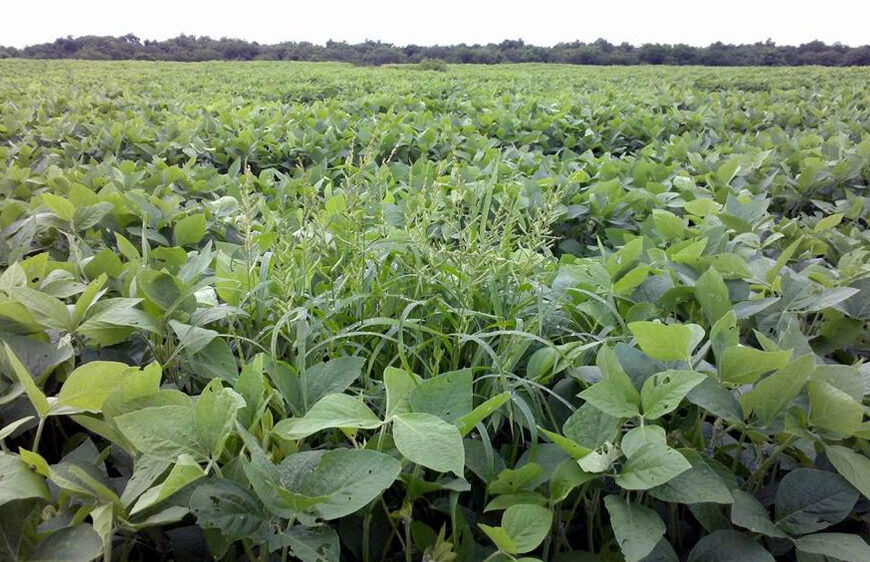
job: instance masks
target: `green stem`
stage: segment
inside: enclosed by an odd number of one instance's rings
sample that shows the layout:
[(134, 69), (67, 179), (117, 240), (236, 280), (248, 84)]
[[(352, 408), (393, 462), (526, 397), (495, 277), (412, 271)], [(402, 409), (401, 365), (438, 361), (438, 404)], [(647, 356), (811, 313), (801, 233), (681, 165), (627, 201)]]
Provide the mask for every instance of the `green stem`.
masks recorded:
[(37, 428), (32, 447), (33, 452), (38, 452), (38, 447), (42, 434), (46, 418), (44, 417), (40, 417)]
[(747, 489), (757, 489), (765, 474), (776, 461), (780, 455), (791, 443), (797, 437), (789, 436), (784, 443), (777, 447), (774, 451), (759, 467), (750, 477), (747, 481)]

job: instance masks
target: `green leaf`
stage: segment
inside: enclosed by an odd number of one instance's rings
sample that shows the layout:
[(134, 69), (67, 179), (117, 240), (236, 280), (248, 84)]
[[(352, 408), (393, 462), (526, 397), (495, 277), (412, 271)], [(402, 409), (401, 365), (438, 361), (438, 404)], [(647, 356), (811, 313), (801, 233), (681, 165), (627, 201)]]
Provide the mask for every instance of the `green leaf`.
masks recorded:
[(699, 541), (689, 554), (688, 562), (775, 562), (774, 557), (765, 549), (746, 534), (731, 530), (716, 530)]
[(169, 320), (169, 324), (178, 339), (178, 343), (176, 349), (179, 351), (183, 349), (189, 353), (194, 354), (199, 352), (206, 348), (212, 341), (220, 335), (217, 331), (187, 324), (174, 320)]
[(40, 193), (41, 200), (49, 209), (53, 213), (59, 218), (69, 223), (72, 223), (75, 213), (75, 206), (66, 198), (47, 192)]
[(32, 498), (49, 499), (48, 488), (43, 477), (32, 470), (19, 456), (0, 452), (0, 506), (12, 501)]
[(328, 394), (342, 393), (360, 377), (366, 359), (359, 357), (340, 357), (307, 368), (305, 374), (308, 404), (314, 404)]
[(556, 502), (562, 501), (567, 498), (573, 489), (595, 479), (598, 476), (583, 471), (573, 459), (566, 459), (557, 465), (549, 482), (550, 498)]
[(855, 534), (837, 533), (819, 533), (796, 538), (795, 545), (799, 551), (823, 556), (827, 558), (833, 558), (846, 562), (865, 562), (870, 559), (870, 548), (863, 538)]
[(301, 525), (296, 525), (283, 533), (282, 538), (286, 538), (291, 550), (292, 554), (302, 562), (339, 562), (341, 552), (339, 538), (336, 532), (328, 526), (308, 527)]
[(94, 361), (80, 366), (72, 372), (62, 386), (52, 410), (57, 410), (63, 407), (70, 408), (76, 411), (83, 411), (99, 413), (106, 398), (119, 387), (123, 385), (125, 380), (135, 374), (138, 370), (123, 363), (103, 361)]
[(383, 378), (386, 389), (387, 398), (386, 405), (386, 419), (396, 414), (407, 413), (411, 411), (409, 399), (411, 392), (421, 383), (421, 379), (415, 374), (392, 367), (387, 367), (384, 371)]
[(419, 413), (405, 413), (393, 417), (393, 436), (399, 452), (412, 462), (440, 472), (451, 471), (461, 477), (464, 471), (465, 454), (461, 435), (455, 426), (431, 414)]
[(849, 515), (858, 498), (858, 492), (843, 478), (836, 473), (807, 468), (798, 468), (787, 474), (781, 481), (776, 494), (776, 525), (790, 534), (802, 534), (814, 532), (840, 522)]
[(753, 390), (746, 394), (747, 402), (751, 408), (764, 424), (770, 424), (780, 411), (788, 405), (802, 390), (812, 374), (814, 367), (813, 355), (807, 354), (792, 361), (779, 369), (771, 375), (758, 382)]
[(328, 500), (316, 506), (315, 509), (322, 519), (330, 520), (343, 517), (359, 510), (379, 495), (394, 482), (401, 469), (400, 463), (395, 459), (385, 454), (375, 451), (363, 449), (334, 449), (324, 453), (316, 467), (304, 477), (300, 488), (301, 492), (313, 497), (328, 496)]
[(31, 562), (89, 562), (102, 554), (102, 540), (90, 524), (80, 523), (73, 527), (66, 527), (54, 532), (38, 544), (35, 550), (27, 560)]
[(604, 376), (603, 380), (594, 384), (582, 392), (578, 396), (606, 414), (615, 417), (631, 417), (639, 415), (640, 395), (631, 380), (622, 368), (614, 352), (608, 346), (602, 346), (599, 351), (598, 362)]
[(559, 434), (545, 429), (539, 426), (538, 430), (547, 437), (574, 460), (581, 458), (590, 452), (592, 449), (583, 446), (566, 437)]
[(485, 401), (475, 408), (469, 413), (459, 418), (455, 423), (460, 432), (461, 436), (465, 437), (475, 426), (497, 410), (510, 400), (510, 391), (505, 391)]
[(618, 436), (621, 423), (620, 418), (608, 415), (589, 403), (583, 403), (565, 422), (561, 431), (565, 436), (583, 447), (591, 449), (598, 448), (606, 442), (614, 442)]
[(851, 484), (863, 494), (866, 498), (870, 498), (870, 460), (865, 456), (846, 447), (835, 445), (831, 445), (826, 448), (826, 453), (829, 460), (839, 473)]
[(123, 263), (117, 253), (111, 249), (106, 248), (94, 256), (84, 267), (84, 271), (89, 279), (96, 279), (102, 276), (107, 276), (115, 279), (121, 276), (124, 271)]
[(22, 386), (28, 398), (40, 417), (44, 417), (49, 413), (50, 405), (46, 396), (37, 386), (33, 378), (12, 350), (7, 342), (3, 342), (3, 346), (5, 358), (17, 380)]
[(620, 487), (630, 490), (646, 490), (663, 484), (685, 471), (691, 468), (690, 463), (676, 450), (656, 444), (646, 444), (641, 447), (625, 462), (615, 480)]
[(712, 377), (707, 377), (702, 382), (691, 390), (686, 396), (687, 401), (697, 405), (714, 415), (731, 422), (742, 421), (743, 417), (742, 407), (731, 391), (726, 388)]
[(773, 538), (788, 538), (784, 532), (771, 522), (768, 512), (760, 502), (752, 495), (739, 489), (732, 490), (733, 500), (733, 504), (731, 508), (731, 519), (732, 523), (756, 533), (760, 533)]
[(657, 374), (649, 378), (644, 382), (641, 392), (641, 400), (645, 419), (656, 419), (675, 410), (679, 405), (688, 392), (706, 379), (706, 375), (692, 371), (680, 370), (669, 370)]
[(662, 209), (653, 209), (652, 214), (654, 223), (657, 229), (666, 239), (679, 239), (683, 237), (685, 233), (686, 225), (685, 220), (666, 210)]
[(240, 395), (231, 389), (223, 387), (220, 380), (214, 378), (203, 390), (195, 405), (195, 422), (199, 441), (213, 458), (219, 458), (222, 450), (224, 441), (233, 429), (238, 410), (244, 406), (244, 401)]
[(685, 325), (681, 324), (674, 324), (668, 325), (655, 322), (632, 322), (628, 326), (642, 351), (651, 357), (663, 361), (688, 360), (692, 350), (700, 341), (703, 337), (704, 331), (699, 326), (692, 324)]
[(725, 349), (720, 362), (719, 368), (720, 378), (723, 382), (735, 385), (753, 384), (762, 374), (779, 369), (788, 363), (792, 354), (791, 350), (775, 352), (764, 351), (744, 346), (736, 346)]
[(478, 523), (479, 528), (494, 542), (499, 551), (509, 554), (517, 554), (517, 546), (504, 528), (500, 526), (495, 527), (480, 523)]
[(470, 369), (450, 372), (422, 381), (409, 395), (409, 400), (412, 411), (416, 412), (432, 414), (451, 423), (455, 422), (472, 411), (473, 402), (472, 374)]
[(609, 495), (604, 498), (605, 506), (610, 517), (610, 523), (617, 542), (622, 552), (626, 562), (638, 562), (651, 553), (664, 534), (666, 526), (656, 512), (649, 508), (638, 504), (630, 504), (624, 499), (616, 495)]
[(12, 298), (26, 307), (36, 321), (45, 327), (60, 330), (69, 330), (73, 329), (70, 313), (65, 304), (61, 301), (43, 292), (24, 287), (11, 289), (9, 293)]
[(709, 340), (715, 356), (718, 362), (721, 362), (724, 354), (727, 349), (738, 345), (739, 339), (739, 331), (737, 325), (737, 316), (733, 309), (726, 313), (714, 323), (711, 329)]
[(698, 280), (694, 289), (695, 297), (700, 304), (707, 323), (711, 325), (715, 324), (720, 318), (731, 310), (731, 303), (728, 289), (721, 275), (717, 270), (710, 268)]
[(690, 462), (691, 468), (683, 472), (666, 483), (650, 490), (650, 495), (664, 502), (689, 504), (704, 503), (730, 504), (734, 500), (727, 486), (712, 465), (715, 461), (707, 458), (697, 451), (682, 448), (679, 452)]
[(152, 457), (174, 461), (179, 455), (188, 454), (198, 461), (207, 461), (207, 454), (204, 447), (200, 444), (196, 426), (194, 410), (192, 406), (168, 405), (140, 409), (115, 417), (114, 420), (122, 434), (141, 452)]
[(500, 472), (496, 479), (488, 484), (487, 489), (490, 494), (506, 494), (519, 492), (524, 490), (532, 484), (542, 474), (543, 470), (540, 465), (534, 462), (530, 462), (515, 469), (505, 469)]
[(168, 498), (186, 486), (205, 476), (205, 472), (195, 460), (188, 455), (182, 455), (178, 459), (167, 477), (161, 484), (146, 491), (139, 499), (130, 511), (131, 516), (141, 512)]
[(847, 436), (851, 436), (861, 423), (864, 415), (864, 408), (848, 394), (826, 382), (811, 380), (808, 383), (808, 393), (810, 404), (810, 409), (808, 419), (810, 425)]
[(206, 234), (206, 219), (204, 214), (198, 213), (186, 217), (177, 222), (173, 229), (173, 239), (176, 245), (183, 246), (188, 246), (197, 244)]
[(502, 527), (513, 542), (515, 548), (514, 553), (525, 553), (535, 549), (544, 539), (549, 532), (552, 521), (552, 512), (544, 507), (532, 504), (520, 504), (509, 507), (502, 515)]
[(204, 529), (217, 529), (228, 540), (232, 542), (254, 536), (259, 536), (267, 531), (269, 518), (257, 498), (246, 489), (230, 479), (223, 478), (210, 480), (199, 485), (190, 496), (190, 510), (196, 516), (198, 526)]
[(373, 429), (378, 427), (383, 423), (360, 399), (346, 394), (330, 394), (325, 396), (313, 406), (304, 417), (287, 419), (280, 422), (274, 427), (273, 431), (282, 437), (289, 440), (301, 439), (327, 428), (344, 428)]
[(666, 434), (663, 427), (655, 425), (642, 425), (627, 432), (623, 437), (620, 444), (623, 453), (628, 457), (632, 457), (634, 453), (644, 445), (649, 444), (657, 444), (661, 446), (666, 446)]

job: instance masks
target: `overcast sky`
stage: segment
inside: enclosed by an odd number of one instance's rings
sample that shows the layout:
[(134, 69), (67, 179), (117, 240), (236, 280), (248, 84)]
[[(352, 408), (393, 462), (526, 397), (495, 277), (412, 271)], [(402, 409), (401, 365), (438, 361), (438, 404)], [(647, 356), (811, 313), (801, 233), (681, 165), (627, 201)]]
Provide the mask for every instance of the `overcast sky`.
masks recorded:
[(271, 44), (290, 40), (323, 43), (329, 39), (352, 42), (374, 39), (402, 45), (414, 43), (419, 45), (493, 42), (520, 38), (531, 44), (546, 45), (575, 40), (590, 41), (602, 37), (616, 44), (625, 41), (635, 44), (654, 42), (705, 45), (715, 42), (748, 43), (772, 39), (779, 44), (801, 44), (813, 39), (855, 45), (870, 44), (870, 0), (720, 0), (713, 2), (682, 0), (530, 0), (522, 1), (460, 0), (372, 0), (368, 1), (298, 0), (273, 1), (265, 0), (208, 1), (168, 0), (6, 0), (0, 3), (0, 45), (19, 47), (49, 41), (64, 35), (122, 35), (131, 32), (143, 39), (164, 39), (184, 34), (234, 37)]

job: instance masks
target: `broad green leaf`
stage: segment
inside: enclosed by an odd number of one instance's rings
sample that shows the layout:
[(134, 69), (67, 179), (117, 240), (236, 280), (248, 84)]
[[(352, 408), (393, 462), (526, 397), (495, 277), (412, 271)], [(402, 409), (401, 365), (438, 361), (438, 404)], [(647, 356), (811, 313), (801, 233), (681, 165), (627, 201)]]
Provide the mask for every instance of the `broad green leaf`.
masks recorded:
[(123, 386), (126, 379), (135, 375), (136, 370), (123, 363), (103, 361), (94, 361), (80, 366), (70, 374), (58, 393), (57, 400), (51, 409), (69, 408), (75, 411), (100, 412), (104, 401), (114, 391), (119, 387)]
[(60, 330), (71, 330), (73, 326), (69, 310), (63, 302), (43, 292), (24, 287), (9, 290), (12, 298), (26, 307), (36, 321), (45, 327)]
[(688, 392), (706, 379), (706, 375), (692, 371), (680, 370), (669, 370), (657, 374), (649, 378), (644, 382), (641, 392), (641, 401), (645, 419), (656, 419), (678, 408), (682, 400)]
[(411, 411), (409, 399), (411, 393), (422, 381), (418, 375), (392, 367), (384, 369), (383, 378), (386, 389), (387, 398), (386, 405), (386, 419), (396, 414), (407, 413)]
[(396, 446), (401, 454), (412, 462), (440, 472), (451, 471), (461, 477), (464, 471), (464, 449), (459, 431), (455, 426), (431, 414), (419, 413), (405, 413), (393, 417), (393, 435)]
[(860, 535), (843, 533), (819, 533), (796, 538), (795, 545), (799, 551), (831, 558), (845, 562), (865, 562), (870, 559), (870, 547)]
[(505, 529), (501, 526), (494, 527), (482, 523), (478, 523), (479, 527), (496, 546), (499, 551), (509, 554), (517, 554), (517, 547), (513, 540)]
[(210, 480), (197, 486), (190, 498), (190, 510), (196, 516), (198, 526), (204, 529), (216, 529), (231, 542), (254, 536), (258, 536), (265, 532), (268, 526), (269, 518), (262, 505), (256, 497), (247, 490), (232, 480), (224, 478)]
[(699, 406), (714, 415), (731, 422), (742, 421), (743, 415), (742, 408), (739, 402), (730, 391), (712, 377), (706, 377), (703, 381), (692, 389), (686, 396), (686, 400)]
[(638, 562), (651, 553), (664, 534), (666, 528), (664, 523), (655, 511), (647, 507), (636, 504), (630, 504), (624, 499), (616, 495), (609, 495), (604, 498), (605, 506), (610, 517), (610, 522), (614, 535), (626, 562)]
[(141, 495), (139, 499), (130, 511), (131, 516), (151, 507), (168, 498), (186, 486), (205, 476), (205, 472), (195, 460), (188, 455), (180, 455), (169, 474), (160, 485), (150, 489)]
[(666, 434), (663, 427), (655, 425), (642, 425), (627, 432), (623, 437), (620, 443), (620, 446), (625, 456), (630, 458), (641, 446), (648, 444), (657, 444), (662, 446), (666, 446)]
[(709, 325), (715, 324), (720, 318), (731, 310), (731, 303), (728, 289), (719, 272), (711, 268), (706, 271), (698, 280), (695, 286), (695, 297), (700, 304), (705, 318)]
[(40, 417), (45, 417), (51, 408), (48, 400), (44, 393), (38, 388), (33, 378), (12, 350), (7, 342), (3, 342), (4, 353), (6, 361), (20, 384), (21, 384), (28, 398)]
[(206, 461), (207, 453), (205, 447), (200, 443), (196, 426), (193, 406), (168, 405), (140, 409), (115, 417), (114, 420), (122, 434), (141, 452), (152, 457), (173, 460), (184, 454), (190, 455), (198, 461)]
[(583, 471), (574, 459), (568, 459), (561, 462), (554, 471), (549, 483), (550, 498), (557, 502), (566, 499), (573, 489), (595, 479), (598, 476)]
[(654, 223), (658, 231), (667, 239), (678, 239), (682, 238), (685, 232), (686, 226), (685, 220), (666, 210), (662, 209), (653, 209), (652, 214)]
[(583, 403), (565, 422), (561, 432), (568, 438), (587, 449), (595, 449), (607, 442), (612, 442), (616, 441), (621, 423), (620, 418), (608, 415), (589, 403)]
[(272, 431), (286, 439), (292, 440), (305, 438), (310, 435), (328, 428), (344, 428), (373, 429), (378, 427), (383, 423), (360, 399), (346, 394), (330, 394), (325, 396), (313, 406), (304, 417), (287, 419), (278, 423)]
[(290, 547), (292, 554), (302, 562), (339, 562), (341, 550), (338, 534), (329, 526), (307, 527), (303, 525), (296, 525), (283, 533), (282, 538), (285, 538)]
[(756, 533), (760, 533), (773, 538), (786, 538), (787, 536), (780, 528), (773, 524), (766, 509), (753, 495), (738, 489), (732, 490), (733, 500), (733, 504), (731, 508), (731, 522), (739, 526)]
[(505, 469), (500, 472), (496, 479), (488, 484), (487, 489), (490, 494), (506, 494), (519, 492), (524, 490), (537, 480), (543, 471), (540, 465), (534, 462), (530, 462), (520, 467), (513, 469)]
[(646, 444), (639, 448), (623, 465), (615, 480), (620, 487), (630, 490), (646, 490), (663, 484), (692, 467), (685, 457), (675, 450), (659, 444)]
[(49, 492), (44, 478), (32, 470), (19, 456), (0, 451), (0, 507), (10, 501), (34, 498), (49, 499)]
[(835, 445), (829, 445), (826, 449), (826, 455), (838, 472), (867, 498), (870, 498), (870, 459), (863, 455), (846, 447)]
[(509, 507), (502, 515), (502, 526), (514, 544), (516, 553), (525, 553), (535, 549), (544, 539), (549, 532), (553, 516), (550, 510), (542, 506), (530, 504), (520, 504)]
[(826, 382), (811, 380), (808, 383), (808, 392), (810, 404), (810, 409), (808, 419), (810, 425), (850, 437), (861, 423), (864, 415), (864, 408), (848, 394)]
[(177, 222), (173, 229), (173, 239), (175, 243), (180, 246), (188, 246), (197, 244), (206, 234), (206, 219), (204, 214), (199, 213), (185, 217)]
[(412, 411), (431, 414), (451, 423), (455, 422), (472, 411), (473, 401), (472, 374), (470, 369), (446, 373), (425, 380), (413, 389), (409, 397), (409, 401)]
[(213, 379), (203, 390), (195, 405), (195, 423), (200, 442), (213, 458), (219, 458), (222, 450), (224, 441), (233, 429), (238, 410), (244, 406), (244, 401), (240, 395), (231, 389), (223, 387), (219, 379)]
[(102, 540), (90, 524), (80, 523), (72, 527), (66, 527), (54, 532), (36, 546), (35, 550), (27, 560), (31, 562), (89, 562), (102, 554)]
[(762, 374), (779, 369), (788, 363), (792, 354), (791, 350), (774, 352), (764, 351), (744, 346), (736, 346), (725, 349), (720, 362), (719, 368), (720, 380), (733, 385), (753, 384)]
[(75, 206), (68, 199), (49, 192), (44, 192), (40, 194), (41, 201), (49, 208), (49, 210), (59, 218), (69, 223), (72, 223), (76, 211)]
[(309, 406), (314, 404), (328, 394), (342, 393), (358, 379), (362, 371), (365, 361), (363, 357), (339, 357), (307, 368), (304, 376), (307, 390), (306, 398)]
[(594, 384), (582, 392), (578, 396), (606, 414), (615, 417), (631, 417), (639, 415), (640, 395), (631, 380), (622, 368), (614, 352), (608, 346), (602, 346), (599, 351), (597, 362), (604, 375), (603, 380)]
[(709, 340), (717, 362), (721, 362), (727, 349), (738, 345), (739, 339), (739, 332), (737, 324), (737, 316), (733, 310), (727, 312), (712, 325)]
[(858, 492), (844, 479), (836, 473), (807, 468), (798, 468), (787, 474), (780, 483), (776, 493), (776, 525), (790, 534), (803, 534), (818, 531), (840, 522), (849, 515), (858, 498)]
[(650, 270), (649, 266), (644, 265), (635, 268), (624, 275), (617, 281), (613, 283), (612, 290), (613, 294), (618, 295), (623, 295), (627, 296), (632, 294), (635, 289), (642, 284), (649, 274)]
[(315, 510), (323, 519), (330, 520), (343, 517), (359, 510), (379, 495), (395, 481), (401, 469), (400, 463), (395, 459), (387, 455), (376, 451), (361, 449), (334, 449), (324, 453), (316, 467), (305, 475), (299, 491), (313, 497), (328, 496), (328, 500), (316, 506)]
[(746, 534), (731, 530), (717, 530), (702, 538), (695, 546), (688, 556), (688, 562), (775, 562), (774, 557), (757, 542)]
[(771, 375), (758, 382), (753, 390), (745, 395), (752, 410), (765, 424), (769, 424), (802, 390), (812, 374), (814, 367), (814, 361), (812, 355), (807, 354), (794, 360), (779, 369)]
[(695, 325), (672, 324), (668, 325), (655, 322), (632, 322), (628, 326), (642, 351), (651, 357), (663, 361), (688, 360), (692, 350), (700, 341), (704, 334), (703, 329)]
[(527, 491), (524, 491), (512, 494), (503, 494), (497, 496), (484, 507), (484, 512), (498, 511), (502, 511), (514, 505), (523, 504), (530, 504), (546, 506), (548, 502), (547, 498), (542, 495), (535, 492)]
[(683, 472), (664, 484), (650, 490), (650, 495), (664, 502), (689, 504), (704, 503), (730, 504), (733, 500), (732, 495), (728, 488), (711, 464), (716, 462), (705, 457), (699, 452), (689, 449), (682, 449), (678, 451), (690, 462), (691, 468)]
[(178, 339), (177, 349), (185, 351), (192, 354), (198, 353), (207, 347), (209, 343), (220, 335), (217, 331), (187, 324), (174, 320), (169, 320), (169, 324)]

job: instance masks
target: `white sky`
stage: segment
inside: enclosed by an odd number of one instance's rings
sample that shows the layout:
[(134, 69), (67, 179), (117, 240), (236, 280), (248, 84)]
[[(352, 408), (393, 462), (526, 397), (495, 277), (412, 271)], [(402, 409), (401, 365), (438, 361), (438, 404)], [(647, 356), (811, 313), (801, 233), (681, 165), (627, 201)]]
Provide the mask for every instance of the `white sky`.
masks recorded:
[(601, 36), (614, 43), (626, 41), (637, 45), (648, 42), (706, 45), (719, 40), (731, 43), (750, 43), (770, 38), (779, 44), (801, 44), (813, 39), (855, 45), (870, 44), (870, 0), (718, 0), (714, 2), (697, 0), (524, 0), (431, 0), (426, 2), (391, 0), (348, 1), (326, 0), (210, 0), (1, 0), (0, 7), (0, 45), (18, 47), (49, 41), (64, 35), (121, 35), (131, 32), (143, 39), (164, 39), (182, 34), (236, 37), (268, 44), (290, 40), (324, 43), (329, 39), (352, 42), (374, 39), (401, 45), (412, 43), (419, 45), (493, 42), (519, 38), (536, 45), (550, 45), (563, 41), (593, 41)]

